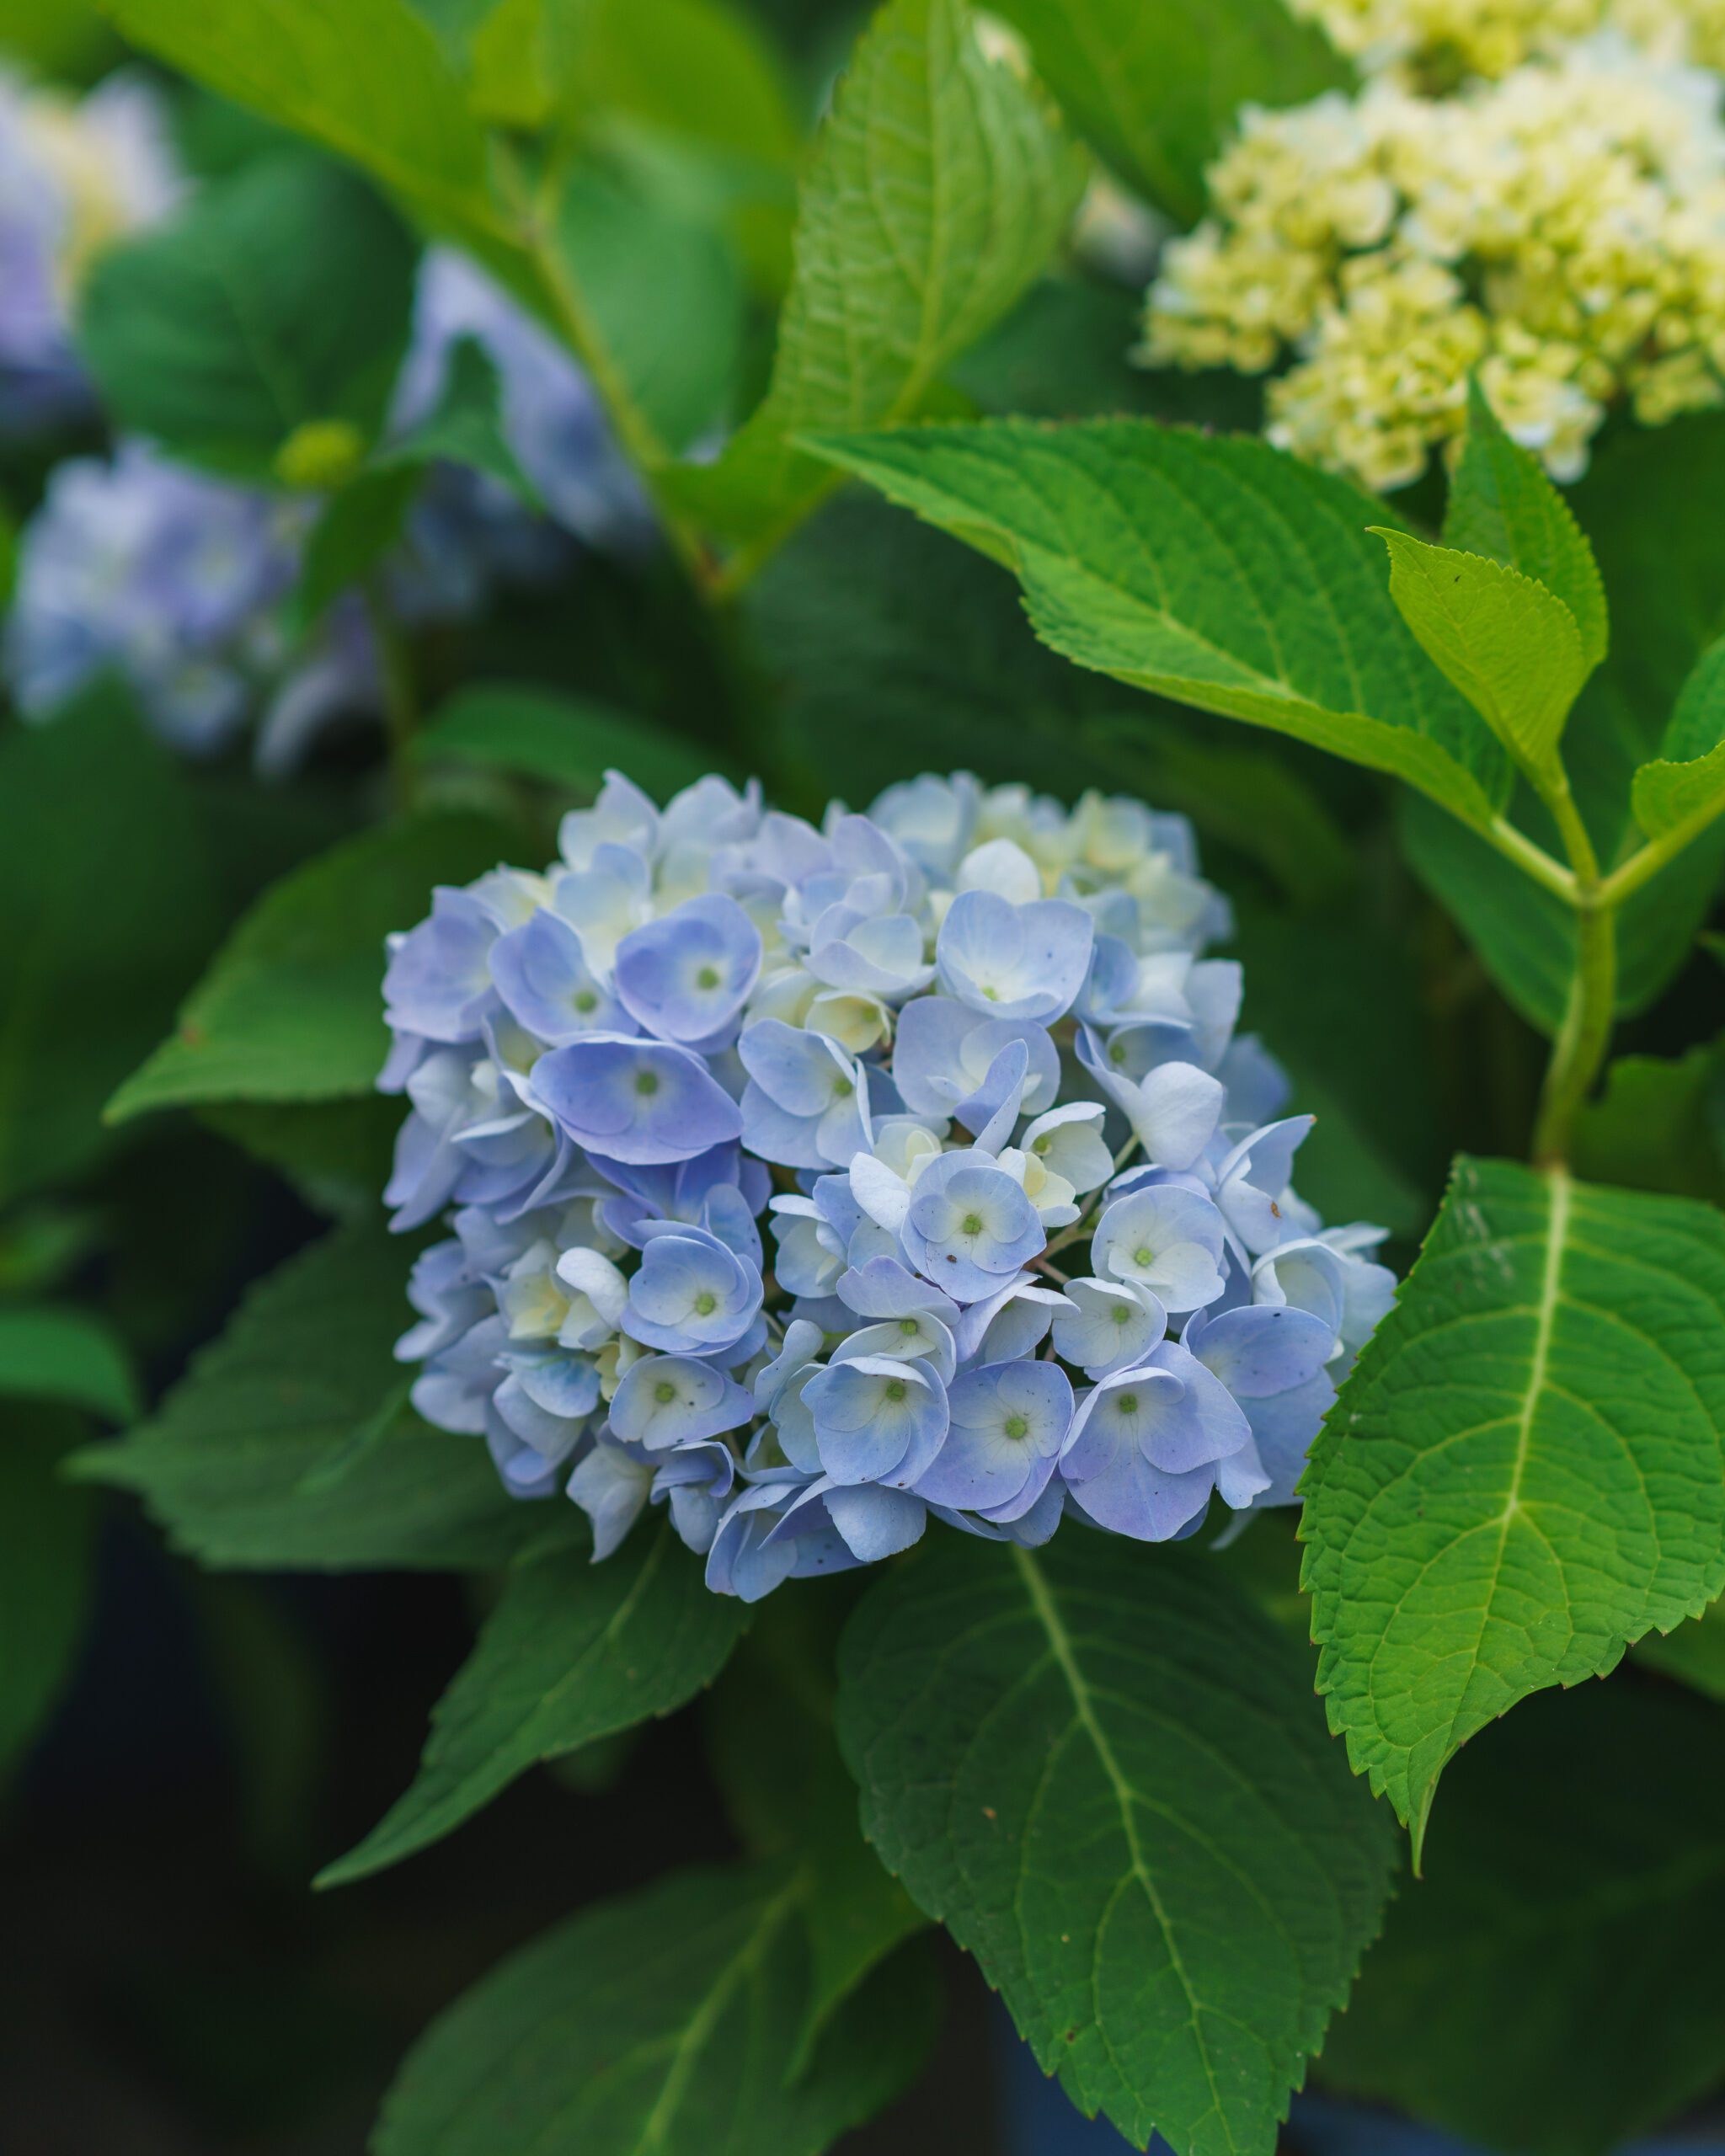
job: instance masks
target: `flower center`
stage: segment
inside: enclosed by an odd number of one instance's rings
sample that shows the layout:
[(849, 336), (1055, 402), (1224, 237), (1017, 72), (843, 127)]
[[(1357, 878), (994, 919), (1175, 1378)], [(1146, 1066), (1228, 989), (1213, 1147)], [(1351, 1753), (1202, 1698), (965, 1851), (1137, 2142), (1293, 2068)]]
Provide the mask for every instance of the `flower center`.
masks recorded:
[(902, 1380), (895, 1379), (887, 1382), (884, 1390), (884, 1397), (889, 1401), (895, 1402), (903, 1401), (906, 1393), (906, 1385)]
[(914, 1318), (905, 1318), (900, 1321), (900, 1333), (906, 1337), (916, 1337), (920, 1330), (918, 1321)]
[(1117, 1326), (1124, 1326), (1129, 1321), (1130, 1314), (1125, 1304), (1117, 1304), (1112, 1307), (1109, 1314), (1113, 1322)]
[(712, 1315), (717, 1306), (717, 1298), (710, 1290), (701, 1290), (695, 1298), (693, 1307), (696, 1314), (702, 1317)]
[(1120, 1396), (1118, 1404), (1119, 1412), (1124, 1415), (1131, 1416), (1135, 1415), (1139, 1408), (1139, 1399), (1135, 1393), (1130, 1393)]
[(597, 1007), (598, 997), (592, 990), (580, 990), (573, 997), (574, 1006), (577, 1012), (583, 1014), (590, 1013)]
[(961, 1223), (961, 1232), (967, 1236), (974, 1237), (981, 1235), (984, 1225), (980, 1215), (974, 1211), (965, 1214)]
[(670, 1381), (662, 1380), (656, 1385), (654, 1390), (654, 1399), (659, 1405), (670, 1405), (676, 1397), (675, 1386)]
[(696, 976), (696, 984), (701, 990), (712, 990), (720, 986), (720, 975), (714, 967), (708, 965), (700, 969)]
[(1012, 1414), (1007, 1418), (1003, 1427), (1005, 1433), (1008, 1438), (1020, 1441), (1028, 1435), (1028, 1424), (1026, 1417), (1020, 1414)]
[(841, 1075), (834, 1079), (833, 1095), (835, 1098), (847, 1098), (852, 1097), (855, 1089), (852, 1081)]
[(637, 1072), (634, 1081), (636, 1094), (644, 1097), (655, 1094), (659, 1089), (660, 1081), (657, 1074), (649, 1070), (643, 1070)]
[(1154, 1262), (1155, 1252), (1148, 1246), (1140, 1246), (1133, 1254), (1133, 1262), (1140, 1267), (1147, 1267)]

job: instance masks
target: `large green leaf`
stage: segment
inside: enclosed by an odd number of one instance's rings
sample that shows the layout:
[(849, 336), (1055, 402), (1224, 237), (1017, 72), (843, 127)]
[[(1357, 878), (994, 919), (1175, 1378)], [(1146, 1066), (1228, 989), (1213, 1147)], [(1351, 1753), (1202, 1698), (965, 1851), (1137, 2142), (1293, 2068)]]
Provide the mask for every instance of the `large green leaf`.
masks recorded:
[(1609, 1671), (1631, 1640), (1678, 1625), (1725, 1588), (1725, 1217), (1703, 1204), (1575, 1182), (1567, 1174), (1463, 1159), (1419, 1261), (1348, 1382), (1311, 1456), (1302, 1527), (1322, 1691), (1354, 1761), (1421, 1838), (1443, 1766), (1469, 1737), (1531, 1691)]
[(192, 794), (180, 763), (146, 733), (119, 692), (99, 686), (43, 725), (13, 728), (0, 743), (0, 1199), (66, 1176), (102, 1145), (101, 1106), (114, 1086), (159, 1037), (218, 931), (213, 880)]
[(1036, 86), (984, 54), (961, 0), (892, 0), (863, 36), (837, 94), (801, 191), (791, 280), (767, 398), (713, 467), (682, 474), (678, 492), (697, 510), (737, 537), (762, 543), (782, 532), (834, 483), (833, 475), (801, 451), (796, 438), (814, 429), (887, 426), (915, 413), (947, 366), (1002, 317), (1047, 261), (1078, 198), (1084, 167)]
[(1391, 597), (1422, 646), (1448, 680), (1464, 694), (1517, 760), (1538, 771), (1551, 767), (1566, 720), (1589, 669), (1576, 616), (1542, 583), (1490, 558), (1430, 545), (1406, 533), (1386, 529), (1380, 531), (1390, 552)]
[(380, 427), (409, 327), (415, 247), (403, 226), (364, 183), (322, 158), (296, 153), (264, 159), (207, 188), (171, 223), (107, 251), (96, 264), (82, 295), (78, 345), (115, 423), (158, 439), (177, 455), (266, 478), (286, 438), (308, 423), (346, 422), (363, 441)]
[(752, 1854), (796, 1863), (805, 1876), (811, 1961), (801, 2062), (835, 2011), (892, 1950), (927, 1921), (861, 1836), (855, 1786), (838, 1750), (834, 1726), (834, 1658), (840, 1625), (854, 1600), (853, 1580), (828, 1586), (804, 1582), (796, 1594), (769, 1598), (713, 1693), (707, 1714), (713, 1767), (739, 1834)]
[(1714, 1602), (1696, 1618), (1676, 1627), (1669, 1634), (1648, 1636), (1631, 1650), (1633, 1659), (1725, 1705), (1725, 1602)]
[(994, 0), (993, 11), (1017, 27), (1030, 43), (1039, 68), (1081, 129), (1127, 182), (1187, 224), (1195, 221), (1205, 207), (1204, 168), (1220, 147), (1242, 105), (1295, 104), (1351, 82), (1351, 71), (1313, 24), (1297, 21), (1280, 0)]
[(22, 1410), (8, 1401), (0, 1430), (0, 1782), (37, 1732), (70, 1676), (88, 1617), (93, 1553), (94, 1510), (89, 1493), (65, 1480), (61, 1470), (66, 1447), (77, 1438), (79, 1418), (64, 1410)]
[(419, 1778), (355, 1850), (323, 1870), (318, 1884), (342, 1884), (399, 1860), (450, 1832), (527, 1769), (644, 1720), (671, 1712), (713, 1679), (749, 1619), (747, 1607), (706, 1588), (701, 1562), (682, 1545), (668, 1521), (656, 1517), (601, 1563), (564, 1533), (522, 1554), (510, 1571), (473, 1652), (437, 1706)]
[(409, 2057), (387, 2101), (373, 2145), (377, 2156), (510, 2156), (531, 2148), (553, 2156), (816, 2156), (843, 2131), (881, 2108), (921, 2068), (932, 2020), (927, 1984), (886, 1970), (839, 2015), (806, 2072), (792, 2082), (788, 2074), (802, 2020), (809, 1964), (798, 1877), (772, 1869), (676, 1872), (641, 1892), (595, 1907), (558, 1926), (505, 1961), (434, 2023)]
[(409, 1250), (370, 1225), (342, 1229), (283, 1266), (252, 1289), (223, 1334), (200, 1353), (152, 1418), (120, 1442), (86, 1449), (76, 1464), (86, 1477), (137, 1492), (175, 1543), (211, 1565), (284, 1570), (433, 1569), (500, 1563), (534, 1526), (534, 1510), (505, 1496), (483, 1443), (430, 1428), (407, 1406), (405, 1374), (390, 1348), (411, 1315), (403, 1298)]
[(1042, 1552), (945, 1541), (881, 1580), (861, 1604), (841, 1646), (838, 1728), (862, 1793), (863, 1829), (915, 1898), (974, 1953), (1038, 2057), (1087, 2112), (1100, 2109), (1138, 2146), (1156, 2128), (1182, 2156), (1270, 2156), (1287, 2104), (1376, 1926), (1391, 1860), (1389, 1822), (1350, 1778), (1311, 1694), (1306, 1658), (1205, 1560), (1073, 1531)]
[(821, 450), (899, 502), (1009, 564), (1018, 575), (1037, 633), (1074, 662), (1176, 699), (1279, 731), (1407, 781), (1471, 822), (1487, 822), (1508, 787), (1509, 762), (1477, 713), (1431, 667), (1390, 600), (1367, 500), (1348, 485), (1250, 439), (1216, 437), (1124, 419), (1049, 428), (1012, 421), (824, 438)]
[(1322, 2061), (1327, 2082), (1390, 2103), (1487, 2146), (1537, 2156), (1605, 2156), (1711, 2091), (1725, 2072), (1725, 1967), (1717, 1946), (1725, 1917), (1725, 1837), (1717, 1797), (1725, 1769), (1725, 1721), (1717, 1709), (1676, 1694), (1615, 1684), (1539, 1702), (1476, 1741), (1453, 1769), (1429, 1844), (1427, 1879), (1406, 1889), (1391, 1909), (1383, 1940), (1368, 1956), (1352, 2007), (1333, 2030)]
[(661, 802), (729, 760), (722, 753), (656, 723), (590, 701), (505, 683), (464, 688), (442, 707), (415, 739), (415, 754), (431, 760), (451, 760), (495, 768), (585, 795), (597, 794), (608, 769), (617, 767)]
[(107, 1112), (111, 1121), (168, 1106), (232, 1101), (308, 1102), (369, 1093), (388, 1049), (381, 992), (387, 933), (411, 926), (429, 911), (434, 884), (465, 882), (497, 863), (510, 843), (507, 828), (476, 816), (439, 814), (368, 830), (293, 872), (270, 889), (241, 921), (181, 1011), (178, 1027), (117, 1091)]
[(139, 1412), (136, 1379), (126, 1348), (106, 1326), (83, 1311), (67, 1308), (0, 1305), (0, 1396), (60, 1401), (121, 1422)]
[(470, 116), (463, 91), (432, 29), (405, 0), (107, 0), (107, 12), (126, 36), (207, 87), (360, 164), (431, 221), (458, 231), (490, 225), (484, 135)]

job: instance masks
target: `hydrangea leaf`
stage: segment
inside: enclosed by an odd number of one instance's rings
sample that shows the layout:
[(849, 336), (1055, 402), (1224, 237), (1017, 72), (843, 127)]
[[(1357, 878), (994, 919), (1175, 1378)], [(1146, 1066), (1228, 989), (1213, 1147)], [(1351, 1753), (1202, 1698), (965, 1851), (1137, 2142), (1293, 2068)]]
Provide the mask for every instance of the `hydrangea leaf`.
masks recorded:
[(430, 760), (450, 760), (494, 768), (587, 796), (596, 794), (609, 768), (622, 768), (656, 799), (664, 800), (713, 771), (716, 760), (709, 748), (647, 720), (591, 700), (559, 696), (542, 690), (499, 684), (464, 688), (443, 705), (416, 738), (415, 754)]
[(1037, 66), (1077, 125), (1127, 183), (1188, 225), (1206, 207), (1204, 173), (1244, 104), (1287, 106), (1351, 83), (1352, 71), (1313, 23), (1298, 20), (1281, 0), (1179, 0), (1147, 8), (1140, 0), (999, 0), (992, 8), (1029, 41)]
[(89, 1492), (68, 1481), (61, 1471), (67, 1446), (76, 1439), (79, 1418), (65, 1409), (22, 1409), (8, 1401), (3, 1442), (0, 1442), (0, 1781), (38, 1731), (69, 1678), (87, 1620), (92, 1581), (95, 1515)]
[(136, 1378), (127, 1349), (108, 1326), (82, 1311), (69, 1308), (0, 1306), (0, 1396), (64, 1402), (120, 1423), (140, 1412)]
[(1613, 1684), (1540, 1700), (1478, 1737), (1452, 1769), (1429, 1844), (1427, 1879), (1404, 1890), (1390, 1910), (1383, 1938), (1367, 1957), (1354, 2005), (1332, 2031), (1322, 2060), (1327, 2084), (1395, 2105), (1477, 2143), (1540, 2156), (1603, 2156), (1653, 2130), (1714, 2087), (1725, 2067), (1725, 1972), (1717, 1945), (1725, 1915), (1725, 1842), (1719, 1831), (1718, 1791), (1725, 1769), (1725, 1721), (1713, 1705), (1662, 1688)]
[(1487, 823), (1507, 790), (1510, 769), (1501, 749), (1467, 702), (1429, 664), (1388, 596), (1365, 496), (1253, 439), (1217, 437), (1124, 419), (1045, 427), (1011, 421), (823, 438), (820, 450), (898, 501), (1015, 569), (1039, 636), (1074, 662), (1182, 702), (1278, 731), (1407, 781), (1471, 823)]
[(373, 2144), (377, 2156), (493, 2156), (522, 2148), (577, 2151), (587, 2156), (702, 2156), (734, 2149), (814, 2156), (892, 2099), (921, 2069), (936, 2013), (931, 1988), (919, 1970), (884, 1969), (838, 2016), (807, 2069), (793, 2081), (788, 2073), (804, 2007), (809, 1965), (799, 1877), (777, 1868), (677, 1871), (636, 1895), (601, 1904), (558, 1925), (504, 1962), (435, 2022), (410, 2054), (387, 2100)]
[(88, 1449), (75, 1462), (83, 1476), (136, 1492), (176, 1545), (213, 1566), (278, 1570), (435, 1569), (501, 1563), (533, 1525), (532, 1512), (505, 1495), (483, 1443), (430, 1428), (407, 1406), (407, 1378), (390, 1351), (403, 1326), (409, 1250), (377, 1225), (344, 1227), (280, 1267), (252, 1289), (222, 1335), (199, 1354), (152, 1418), (117, 1443)]
[(1636, 822), (1650, 839), (1696, 835), (1725, 809), (1725, 637), (1705, 650), (1680, 693), (1658, 758), (1639, 766), (1633, 776), (1632, 799)]
[[(0, 1201), (66, 1175), (100, 1149), (102, 1102), (159, 1035), (220, 932), (215, 880), (193, 791), (182, 763), (146, 732), (125, 696), (104, 684), (88, 691), (44, 726), (13, 726), (0, 749)], [(123, 904), (99, 895), (124, 889)]]
[(389, 1046), (380, 1003), (386, 933), (410, 926), (425, 914), (434, 883), (464, 882), (497, 863), (510, 850), (510, 833), (500, 825), (469, 814), (435, 814), (373, 830), (343, 843), (279, 881), (245, 915), (182, 1010), (177, 1030), (117, 1091), (106, 1111), (111, 1122), (164, 1107), (231, 1101), (304, 1102), (369, 1094)]
[(1301, 1531), (1329, 1716), (1354, 1762), (1421, 1838), (1443, 1767), (1469, 1737), (1532, 1691), (1609, 1671), (1631, 1641), (1695, 1614), (1725, 1586), (1725, 1218), (1698, 1203), (1576, 1182), (1566, 1173), (1461, 1158), (1429, 1238), (1393, 1310), (1365, 1350), (1311, 1456)]
[(1725, 1043), (1717, 1042), (1693, 1048), (1679, 1059), (1625, 1055), (1610, 1063), (1601, 1095), (1582, 1105), (1577, 1118), (1573, 1151), (1573, 1166), (1583, 1178), (1725, 1203)]
[(856, 1789), (838, 1749), (833, 1721), (836, 1624), (852, 1607), (851, 1582), (831, 1592), (811, 1580), (761, 1604), (748, 1637), (713, 1693), (707, 1714), (711, 1763), (738, 1833), (752, 1854), (799, 1863), (807, 1878), (811, 1960), (805, 2026), (797, 2054), (799, 2067), (836, 2009), (902, 1940), (927, 1921), (858, 1833)]
[(1725, 1602), (1715, 1601), (1697, 1617), (1678, 1626), (1668, 1634), (1648, 1636), (1631, 1649), (1633, 1659), (1725, 1705)]
[(1287, 2104), (1376, 1926), (1391, 1865), (1391, 1833), (1324, 1732), (1301, 1652), (1213, 1567), (1171, 1550), (1146, 1550), (1075, 1534), (1041, 1551), (951, 1544), (913, 1561), (870, 1589), (848, 1629), (841, 1653), (839, 1735), (862, 1790), (864, 1831), (916, 1899), (975, 1955), (1039, 2059), (1087, 2112), (1100, 2110), (1140, 2147), (1154, 2127), (1183, 2156), (1270, 2156)]
[(1609, 643), (1609, 620), (1604, 583), (1589, 539), (1537, 456), (1513, 440), (1497, 418), (1476, 378), (1469, 385), (1468, 422), (1461, 461), (1450, 487), (1443, 530), (1444, 546), (1504, 563), (1542, 584), (1567, 608), (1577, 625), (1583, 659), (1590, 669), (1605, 659)]
[(1390, 552), (1391, 597), (1423, 649), (1450, 681), (1463, 692), (1519, 764), (1535, 770), (1551, 769), (1567, 717), (1589, 670), (1576, 617), (1562, 600), (1535, 579), (1491, 558), (1428, 544), (1404, 532), (1375, 527)]
[(352, 160), (441, 227), (483, 232), (490, 225), (484, 135), (469, 114), (464, 92), (431, 27), (405, 0), (109, 0), (105, 12), (129, 40), (221, 94)]
[(344, 425), (360, 448), (380, 427), (409, 328), (416, 246), (404, 226), (364, 183), (325, 159), (294, 152), (264, 159), (211, 184), (168, 225), (104, 252), (83, 291), (77, 344), (117, 424), (153, 437), (177, 456), (264, 479), (281, 445), (300, 427)]
[(796, 436), (818, 428), (887, 427), (916, 412), (947, 366), (999, 320), (1046, 264), (1080, 195), (1085, 166), (1037, 86), (983, 51), (961, 0), (891, 0), (861, 40), (820, 136), (800, 195), (792, 278), (766, 398), (714, 466), (679, 475), (680, 498), (735, 537), (763, 545), (781, 534), (836, 481), (796, 446)]
[(344, 1884), (398, 1861), (451, 1831), (531, 1765), (681, 1706), (716, 1677), (750, 1616), (748, 1606), (706, 1590), (700, 1561), (682, 1546), (667, 1521), (657, 1514), (603, 1563), (591, 1562), (590, 1549), (566, 1532), (524, 1552), (510, 1570), (472, 1654), (438, 1705), (419, 1776), (406, 1793), (357, 1848), (323, 1871), (318, 1885)]

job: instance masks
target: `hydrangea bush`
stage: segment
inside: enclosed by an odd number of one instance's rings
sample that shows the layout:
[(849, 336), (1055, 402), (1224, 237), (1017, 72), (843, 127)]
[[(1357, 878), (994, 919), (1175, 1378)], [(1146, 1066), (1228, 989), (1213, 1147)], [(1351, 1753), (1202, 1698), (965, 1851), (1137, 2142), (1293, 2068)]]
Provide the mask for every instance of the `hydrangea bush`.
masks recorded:
[[(1717, 0), (884, 0), (862, 24), (846, 0), (20, 0), (0, 35), (0, 1777), (21, 1764), (0, 1824), (25, 1866), (6, 2095), (68, 2144), (349, 2148), (357, 2111), (387, 2082), (373, 2156), (820, 2156), (865, 2122), (995, 2156), (982, 2118), (1028, 2111), (967, 2015), (923, 2082), (946, 1990), (991, 1990), (1052, 2104), (1174, 2156), (1329, 2156), (1407, 2132), (1510, 2156), (1619, 2156), (1725, 2093), (1725, 1054), (1716, 953), (1725, 882), (1725, 158)], [(344, 1886), (458, 1836), (447, 1858), (285, 1921), (283, 1878)]]
[(393, 940), (385, 990), (395, 1043), (382, 1084), (410, 1100), (387, 1197), (398, 1230), (417, 1229), (451, 1205), (454, 1235), (417, 1259), (409, 1294), (421, 1317), (396, 1352), (425, 1366), (412, 1397), (433, 1424), (484, 1438), (506, 1486), (525, 1498), (565, 1492), (593, 1520), (595, 1558), (609, 1556), (649, 1502), (663, 1504), (715, 1590), (755, 1600), (789, 1576), (841, 1570), (907, 1549), (935, 1518), (986, 1539), (1044, 1544), (1065, 1515), (1143, 1542), (1195, 1532), (1214, 1495), (1231, 1508), (1290, 1502), (1311, 1438), (1392, 1289), (1371, 1225), (1327, 1230), (1290, 1188), (1294, 1155), (1312, 1118), (1283, 1116), (1287, 1082), (1253, 1036), (1236, 1036), (1241, 968), (1199, 954), (1227, 920), (1183, 820), (1092, 793), (1071, 812), (1026, 788), (925, 776), (889, 790), (865, 816), (833, 807), (820, 830), (710, 777), (659, 808), (617, 772), (590, 808), (564, 818), (560, 861), (542, 876), (503, 869), (438, 896), (430, 918)]

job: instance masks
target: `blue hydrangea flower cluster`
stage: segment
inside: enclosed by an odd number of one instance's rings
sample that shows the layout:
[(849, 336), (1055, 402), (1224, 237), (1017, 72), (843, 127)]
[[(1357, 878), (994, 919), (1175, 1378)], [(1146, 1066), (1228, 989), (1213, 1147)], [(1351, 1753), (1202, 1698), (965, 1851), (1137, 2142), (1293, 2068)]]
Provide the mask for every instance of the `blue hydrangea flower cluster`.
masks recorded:
[[(16, 590), (0, 659), (24, 716), (45, 719), (104, 668), (126, 678), (157, 731), (192, 753), (217, 748), (258, 710), (259, 760), (266, 769), (290, 766), (332, 717), (382, 710), (384, 672), (365, 610), (352, 595), (337, 603), (310, 648), (294, 646), (284, 631), (282, 602), (296, 584), (318, 502), (185, 469), (142, 441), (122, 441), (111, 458), (80, 456), (61, 462), (20, 538)], [(533, 515), (495, 478), (462, 467), (437, 467), (419, 497), (384, 579), (391, 610), (408, 626), (471, 619), (498, 589), (547, 584), (569, 571), (582, 544), (642, 546), (651, 529), (644, 495), (616, 448), (586, 376), (549, 335), (461, 255), (434, 248), (420, 264), (412, 342), (395, 390), (390, 430), (403, 434), (436, 407), (458, 341), (477, 339), (498, 370), (503, 434), (548, 512)]]
[(526, 1499), (565, 1492), (591, 1517), (596, 1557), (610, 1554), (649, 1504), (663, 1504), (715, 1590), (756, 1599), (788, 1577), (872, 1562), (916, 1542), (931, 1516), (977, 1536), (1039, 1545), (1066, 1516), (1146, 1542), (1195, 1532), (1215, 1496), (1235, 1510), (1287, 1502), (1337, 1382), (1394, 1292), (1371, 1226), (1326, 1229), (1290, 1185), (1310, 1116), (1284, 1116), (1285, 1080), (1254, 1038), (1236, 1035), (1242, 969), (1199, 953), (1229, 925), (1183, 819), (1092, 793), (1071, 810), (1023, 788), (928, 775), (887, 790), (865, 816), (834, 806), (819, 830), (711, 776), (660, 808), (614, 772), (594, 805), (563, 819), (560, 860), (542, 875), (501, 867), (464, 889), (439, 889), (429, 919), (392, 940), (384, 992), (395, 1044), (379, 1084), (409, 1102), (386, 1199), (404, 1231), (447, 1214), (453, 1233), (418, 1259), (401, 1358), (423, 1364), (412, 1398), (430, 1422), (485, 1439), (506, 1486)]

